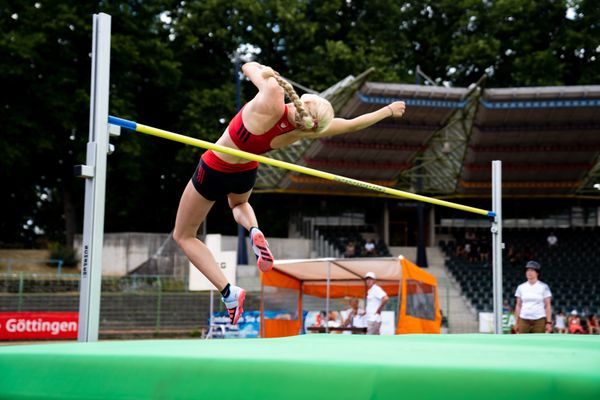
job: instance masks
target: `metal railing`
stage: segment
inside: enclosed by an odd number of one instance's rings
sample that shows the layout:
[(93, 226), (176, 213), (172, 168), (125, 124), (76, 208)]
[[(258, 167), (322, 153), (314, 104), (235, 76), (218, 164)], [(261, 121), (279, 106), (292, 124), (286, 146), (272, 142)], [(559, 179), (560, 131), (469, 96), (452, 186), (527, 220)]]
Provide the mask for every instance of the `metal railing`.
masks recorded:
[[(197, 292), (188, 290), (188, 279), (169, 276), (132, 275), (123, 277), (102, 277), (100, 313), (100, 338), (139, 336), (203, 336), (209, 329), (210, 299), (210, 291)], [(38, 274), (19, 272), (11, 273), (0, 273), (0, 312), (33, 312), (37, 311), (52, 312), (77, 312), (79, 308), (79, 296), (80, 274)], [(248, 292), (246, 297), (245, 310), (259, 310), (260, 292)], [(221, 301), (216, 301), (214, 305), (214, 312), (226, 311)]]
[(57, 274), (62, 274), (62, 268), (65, 262), (61, 259), (35, 259), (13, 258), (0, 258), (0, 265), (3, 264), (2, 268), (6, 267), (6, 273), (12, 273), (14, 265), (33, 264), (41, 264), (48, 265), (57, 264)]

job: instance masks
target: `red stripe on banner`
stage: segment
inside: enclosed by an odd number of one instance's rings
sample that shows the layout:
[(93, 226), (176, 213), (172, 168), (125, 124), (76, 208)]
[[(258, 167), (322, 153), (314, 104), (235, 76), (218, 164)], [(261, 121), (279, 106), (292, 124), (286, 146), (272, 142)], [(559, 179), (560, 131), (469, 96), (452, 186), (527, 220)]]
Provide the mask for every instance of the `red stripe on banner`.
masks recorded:
[(43, 339), (77, 339), (79, 312), (0, 312), (0, 340), (20, 340)]

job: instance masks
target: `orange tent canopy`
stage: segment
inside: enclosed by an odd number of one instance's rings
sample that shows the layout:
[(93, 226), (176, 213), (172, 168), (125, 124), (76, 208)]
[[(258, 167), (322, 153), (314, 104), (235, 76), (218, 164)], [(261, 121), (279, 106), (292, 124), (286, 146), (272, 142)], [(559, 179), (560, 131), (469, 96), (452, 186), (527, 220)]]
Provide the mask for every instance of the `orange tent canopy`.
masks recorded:
[(383, 288), (390, 297), (398, 294), (402, 269), (398, 258), (356, 258), (340, 259), (330, 258), (299, 260), (282, 260), (275, 263), (272, 271), (261, 274), (261, 283), (266, 286), (270, 286), (302, 290), (304, 294), (323, 298), (327, 298), (327, 284), (329, 280), (329, 298), (362, 297), (366, 295), (364, 276), (367, 272), (374, 272), (377, 277), (377, 284)]
[[(298, 290), (299, 294), (298, 307), (298, 315), (302, 316), (302, 294), (324, 298), (365, 297), (367, 291), (364, 277), (367, 272), (375, 272), (377, 279), (377, 284), (383, 288), (389, 296), (397, 296), (403, 284), (403, 269), (411, 268), (412, 273), (405, 272), (405, 274), (412, 276), (414, 280), (424, 279), (427, 284), (433, 283), (435, 290), (435, 305), (437, 313), (437, 286), (435, 282), (435, 277), (417, 267), (401, 256), (397, 258), (358, 258), (338, 259), (330, 258), (299, 260), (281, 260), (276, 262), (272, 270), (267, 273), (261, 273), (261, 282), (262, 286), (268, 286)], [(263, 337), (274, 337), (294, 335), (300, 332), (302, 321), (298, 320), (264, 320), (262, 295), (261, 297), (261, 325), (263, 329)], [(412, 328), (407, 330), (420, 329), (420, 325), (411, 322)], [(414, 282), (409, 284), (412, 289)]]

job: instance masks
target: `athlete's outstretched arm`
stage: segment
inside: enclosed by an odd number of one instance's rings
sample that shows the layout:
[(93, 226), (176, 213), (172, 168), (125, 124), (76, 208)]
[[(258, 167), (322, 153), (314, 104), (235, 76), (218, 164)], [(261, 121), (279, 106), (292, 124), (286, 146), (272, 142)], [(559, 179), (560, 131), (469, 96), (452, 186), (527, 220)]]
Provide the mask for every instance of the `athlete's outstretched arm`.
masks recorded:
[(352, 119), (334, 118), (328, 127), (325, 131), (315, 136), (319, 138), (331, 136), (358, 131), (364, 129), (389, 117), (401, 117), (405, 111), (405, 103), (401, 101), (394, 102), (380, 109), (373, 112), (361, 115)]
[(245, 76), (247, 76), (259, 91), (252, 101), (252, 107), (256, 111), (263, 113), (269, 113), (273, 111), (280, 112), (284, 99), (284, 92), (277, 82), (274, 77), (274, 72), (270, 67), (264, 66), (256, 62), (250, 62), (242, 65), (242, 70)]

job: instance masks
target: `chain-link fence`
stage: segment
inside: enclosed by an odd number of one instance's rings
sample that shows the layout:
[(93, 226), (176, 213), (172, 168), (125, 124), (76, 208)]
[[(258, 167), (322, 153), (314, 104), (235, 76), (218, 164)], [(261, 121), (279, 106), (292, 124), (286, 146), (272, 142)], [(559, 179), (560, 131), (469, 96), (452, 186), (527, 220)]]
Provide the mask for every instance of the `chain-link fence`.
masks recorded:
[[(99, 336), (105, 338), (140, 336), (201, 336), (209, 330), (210, 292), (189, 292), (187, 279), (161, 276), (141, 276), (137, 275), (118, 278), (102, 277), (102, 283)], [(68, 311), (77, 312), (79, 308), (79, 275), (46, 275), (19, 273), (0, 274), (0, 312), (55, 311)], [(260, 292), (248, 292), (245, 304), (245, 310), (259, 310)], [(226, 311), (216, 290), (213, 294), (214, 312)]]
[[(102, 282), (99, 335), (101, 339), (136, 337), (202, 337), (209, 331), (211, 293), (207, 291), (201, 292), (189, 291), (187, 278), (153, 275), (131, 275), (122, 277), (103, 277)], [(77, 312), (79, 308), (79, 290), (80, 274), (45, 275), (21, 272), (0, 274), (0, 312)], [(451, 333), (477, 332), (477, 321), (473, 311), (466, 306), (459, 293), (450, 289), (453, 283), (451, 279), (438, 278), (440, 306), (443, 314), (448, 320), (447, 331)], [(327, 308), (326, 299), (303, 296), (303, 307), (305, 311), (323, 310), (341, 311), (349, 308), (348, 299), (331, 299)], [(266, 293), (272, 304), (270, 309), (297, 309), (296, 296), (280, 297), (275, 288), (268, 288)], [(260, 311), (260, 291), (254, 290), (247, 293), (244, 309), (250, 311)], [(220, 293), (213, 291), (213, 312), (226, 311), (220, 299)], [(393, 295), (384, 310), (398, 312), (397, 297)]]

